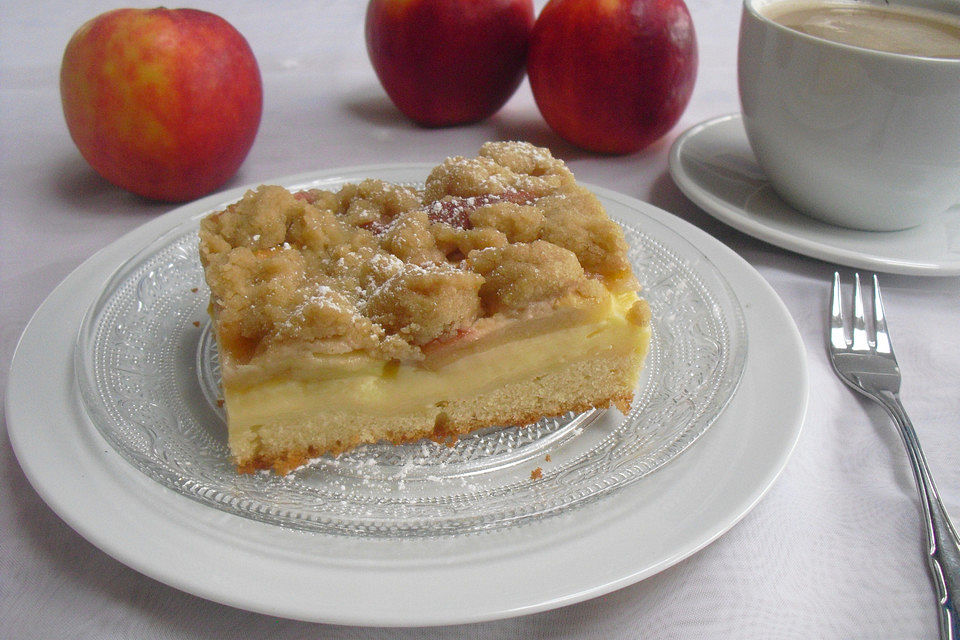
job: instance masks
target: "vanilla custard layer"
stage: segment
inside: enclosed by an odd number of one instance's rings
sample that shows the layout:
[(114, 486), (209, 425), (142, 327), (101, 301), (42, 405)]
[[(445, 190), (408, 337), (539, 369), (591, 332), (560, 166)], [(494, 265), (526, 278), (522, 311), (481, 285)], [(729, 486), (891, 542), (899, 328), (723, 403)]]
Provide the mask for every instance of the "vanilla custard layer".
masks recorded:
[[(503, 340), (502, 336), (478, 340), (456, 357), (442, 357), (441, 365), (428, 368), (420, 364), (385, 363), (371, 358), (363, 365), (353, 355), (339, 377), (329, 365), (317, 379), (280, 378), (269, 380), (244, 389), (226, 387), (225, 396), (232, 440), (246, 440), (263, 427), (297, 424), (301, 417), (328, 413), (391, 417), (408, 415), (431, 418), (441, 412), (444, 404), (451, 400), (481, 396), (499, 387), (564, 368), (577, 361), (602, 357), (644, 353), (650, 336), (649, 325), (638, 327), (628, 319), (628, 311), (637, 298), (633, 293), (615, 297), (601, 319), (591, 318), (589, 322), (533, 333), (528, 329), (521, 339)], [(632, 373), (635, 382), (638, 371)]]

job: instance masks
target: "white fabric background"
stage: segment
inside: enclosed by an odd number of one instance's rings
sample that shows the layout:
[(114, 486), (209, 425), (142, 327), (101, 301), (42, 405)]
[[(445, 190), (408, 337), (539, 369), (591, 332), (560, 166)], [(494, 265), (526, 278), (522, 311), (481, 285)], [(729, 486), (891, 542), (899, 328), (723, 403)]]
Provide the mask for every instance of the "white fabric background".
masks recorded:
[[(521, 138), (552, 147), (582, 179), (652, 203), (699, 226), (736, 250), (770, 282), (791, 311), (806, 344), (811, 380), (810, 406), (804, 430), (792, 459), (771, 491), (741, 523), (700, 553), (643, 582), (587, 602), (517, 619), (432, 629), (369, 629), (301, 623), (237, 610), (183, 593), (136, 573), (91, 545), (56, 517), (26, 482), (6, 437), (0, 438), (0, 638), (583, 638), (610, 640), (641, 638), (931, 638), (936, 634), (933, 596), (922, 555), (915, 490), (899, 440), (880, 409), (860, 401), (833, 376), (826, 359), (822, 335), (829, 278), (835, 266), (771, 247), (714, 221), (684, 198), (667, 173), (667, 153), (674, 138), (696, 122), (737, 110), (735, 63), (740, 6), (737, 0), (689, 0), (701, 48), (697, 90), (682, 120), (668, 136), (647, 150), (625, 157), (597, 157), (569, 147), (551, 133), (539, 116), (526, 82), (501, 112), (481, 125), (426, 131), (401, 119), (381, 90), (366, 57), (362, 36), (364, 3), (357, 0), (257, 3), (217, 0), (192, 4), (222, 15), (248, 38), (259, 61), (265, 85), (265, 109), (257, 142), (230, 187), (306, 171), (356, 164), (437, 160), (451, 154), (471, 154), (484, 140)], [(0, 384), (3, 390), (16, 341), (36, 307), (75, 266), (120, 235), (172, 207), (140, 200), (105, 183), (86, 166), (68, 136), (59, 104), (58, 69), (64, 46), (79, 24), (116, 4), (101, 2), (5, 3), (0, 10)], [(906, 376), (903, 393), (946, 504), (956, 521), (960, 510), (960, 278), (882, 277), (896, 349)]]

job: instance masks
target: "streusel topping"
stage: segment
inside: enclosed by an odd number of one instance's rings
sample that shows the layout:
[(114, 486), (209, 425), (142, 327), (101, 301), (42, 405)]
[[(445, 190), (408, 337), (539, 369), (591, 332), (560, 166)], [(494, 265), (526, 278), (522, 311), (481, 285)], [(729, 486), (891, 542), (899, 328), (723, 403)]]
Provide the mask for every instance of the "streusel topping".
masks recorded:
[(595, 195), (576, 184), (567, 166), (544, 149), (522, 142), (486, 142), (476, 158), (450, 157), (430, 173), (422, 190), (370, 179), (332, 191), (316, 189), (294, 193), (274, 185), (251, 190), (238, 202), (202, 220), (200, 232), (200, 254), (212, 294), (211, 309), (217, 320), (221, 346), (237, 364), (251, 362), (274, 345), (294, 345), (302, 352), (321, 354), (367, 352), (379, 358), (413, 360), (423, 358), (422, 347), (434, 341), (451, 339), (466, 331), (482, 317), (523, 315), (532, 305), (583, 305), (638, 286), (626, 258), (626, 245), (620, 227), (609, 219)]

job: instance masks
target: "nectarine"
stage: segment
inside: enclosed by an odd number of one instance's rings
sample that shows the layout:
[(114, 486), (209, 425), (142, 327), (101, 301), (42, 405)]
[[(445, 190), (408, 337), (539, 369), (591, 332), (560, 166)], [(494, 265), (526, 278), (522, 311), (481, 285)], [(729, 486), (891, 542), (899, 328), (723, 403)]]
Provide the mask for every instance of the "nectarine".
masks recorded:
[(399, 110), (415, 122), (428, 126), (445, 126), (479, 121), (495, 113), (513, 94), (522, 80), (529, 36), (534, 20), (533, 0), (370, 0), (365, 23), (367, 49), (375, 71), (388, 96)]
[(695, 82), (698, 59), (695, 31), (689, 12), (682, 0), (550, 0), (538, 17), (531, 37), (527, 71), (537, 105), (548, 124), (565, 140), (589, 150), (608, 153), (630, 153), (641, 149), (661, 137), (678, 121), (689, 101)]
[(120, 9), (105, 13), (84, 24), (67, 44), (61, 67), (60, 85), (63, 110), (71, 136), (87, 162), (108, 181), (143, 197), (166, 201), (181, 201), (197, 198), (215, 189), (235, 174), (254, 142), (262, 113), (262, 86), (258, 65), (248, 43), (236, 29), (218, 15), (192, 9), (160, 10)]

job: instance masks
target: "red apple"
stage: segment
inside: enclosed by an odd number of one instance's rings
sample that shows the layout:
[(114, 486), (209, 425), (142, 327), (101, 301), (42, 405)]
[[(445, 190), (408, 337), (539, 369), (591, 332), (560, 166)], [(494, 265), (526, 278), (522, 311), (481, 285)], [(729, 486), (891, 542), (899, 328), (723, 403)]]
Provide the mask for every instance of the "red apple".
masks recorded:
[(414, 121), (427, 126), (445, 126), (479, 121), (495, 113), (513, 94), (522, 80), (529, 36), (534, 22), (533, 0), (371, 0), (367, 9), (365, 26), (367, 49), (376, 74), (390, 98), (400, 111)]
[(567, 141), (589, 150), (607, 153), (629, 153), (642, 149), (664, 135), (678, 121), (689, 101), (695, 81), (698, 61), (696, 38), (690, 14), (682, 0), (551, 0), (541, 12), (531, 37), (527, 71), (537, 105), (548, 124)]
[(62, 104), (70, 134), (86, 161), (105, 179), (140, 196), (165, 201), (185, 201), (207, 194), (233, 176), (245, 158), (255, 138), (262, 111), (262, 87), (258, 65), (245, 38), (225, 20), (213, 14), (192, 9), (120, 9), (105, 13), (82, 25), (67, 45), (61, 67), (60, 84)]

